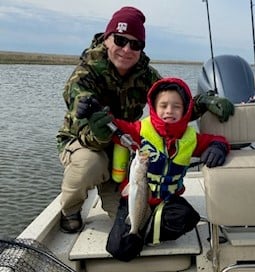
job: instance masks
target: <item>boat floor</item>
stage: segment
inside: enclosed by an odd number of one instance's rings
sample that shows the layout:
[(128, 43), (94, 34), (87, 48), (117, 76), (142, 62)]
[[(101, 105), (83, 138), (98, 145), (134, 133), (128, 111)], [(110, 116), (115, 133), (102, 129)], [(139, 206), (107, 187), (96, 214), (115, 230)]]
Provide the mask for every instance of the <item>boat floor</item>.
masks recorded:
[[(145, 246), (141, 254), (141, 256), (130, 262), (126, 263), (114, 260), (105, 249), (108, 233), (112, 225), (110, 218), (101, 208), (100, 201), (95, 190), (91, 190), (82, 211), (82, 216), (85, 222), (85, 227), (81, 233), (77, 234), (68, 234), (62, 233), (59, 229), (60, 210), (59, 196), (25, 229), (18, 238), (27, 238), (34, 239), (42, 243), (60, 259), (76, 271), (82, 271), (93, 272), (102, 269), (106, 272), (116, 272), (121, 270), (121, 272), (137, 271), (156, 272), (179, 271), (183, 270), (191, 272), (200, 271), (212, 271), (212, 265), (210, 259), (210, 252), (209, 233), (208, 223), (203, 220), (198, 224), (196, 229), (186, 234), (175, 241), (164, 242), (159, 245), (151, 247)], [(186, 190), (184, 196), (200, 214), (202, 218), (206, 217), (203, 177), (200, 171), (188, 172), (185, 182)], [(246, 259), (254, 258), (255, 247), (254, 246), (244, 251), (241, 245), (233, 247), (228, 241), (221, 247), (221, 253), (225, 255), (221, 266), (234, 262), (238, 259), (238, 255), (244, 255)], [(250, 240), (250, 236), (246, 239)]]

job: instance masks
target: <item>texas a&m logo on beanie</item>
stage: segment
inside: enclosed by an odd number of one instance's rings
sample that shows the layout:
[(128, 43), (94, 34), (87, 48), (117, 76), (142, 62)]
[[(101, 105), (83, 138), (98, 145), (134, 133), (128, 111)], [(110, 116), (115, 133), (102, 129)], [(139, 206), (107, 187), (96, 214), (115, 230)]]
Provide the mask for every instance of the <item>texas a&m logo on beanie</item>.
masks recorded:
[(128, 24), (123, 22), (119, 22), (117, 26), (116, 30), (120, 33), (127, 31)]

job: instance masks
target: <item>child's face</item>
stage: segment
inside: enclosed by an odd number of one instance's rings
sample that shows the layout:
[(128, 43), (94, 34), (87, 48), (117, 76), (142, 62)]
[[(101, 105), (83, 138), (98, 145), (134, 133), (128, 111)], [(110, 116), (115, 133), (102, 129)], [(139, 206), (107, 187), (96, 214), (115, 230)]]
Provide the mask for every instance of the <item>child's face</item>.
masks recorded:
[(174, 90), (165, 90), (167, 91), (163, 91), (158, 94), (155, 100), (155, 110), (158, 116), (165, 122), (169, 123), (173, 123), (179, 121), (182, 117), (184, 112), (184, 108), (182, 99), (178, 92)]

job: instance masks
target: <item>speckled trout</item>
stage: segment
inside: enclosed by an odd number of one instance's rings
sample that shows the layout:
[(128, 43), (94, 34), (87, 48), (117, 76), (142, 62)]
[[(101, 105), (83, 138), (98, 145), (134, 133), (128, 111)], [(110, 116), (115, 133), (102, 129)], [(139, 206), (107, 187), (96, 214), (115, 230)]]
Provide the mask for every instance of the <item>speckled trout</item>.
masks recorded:
[(150, 214), (150, 209), (148, 203), (149, 189), (146, 177), (148, 168), (148, 154), (140, 154), (138, 150), (137, 150), (134, 158), (131, 163), (129, 173), (129, 182), (125, 188), (123, 189), (122, 194), (124, 196), (128, 195), (128, 210), (129, 214), (125, 222), (131, 224), (130, 234), (137, 234), (139, 229), (143, 227), (147, 220)]

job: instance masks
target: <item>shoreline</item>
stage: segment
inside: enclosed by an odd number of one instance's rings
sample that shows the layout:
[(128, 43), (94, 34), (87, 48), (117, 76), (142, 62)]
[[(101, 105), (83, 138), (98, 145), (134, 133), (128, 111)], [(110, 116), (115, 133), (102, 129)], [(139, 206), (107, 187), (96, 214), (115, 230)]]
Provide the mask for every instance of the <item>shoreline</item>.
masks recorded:
[(33, 64), (54, 65), (77, 65), (79, 62), (79, 56), (71, 55), (65, 55), (38, 53), (17, 52), (11, 51), (0, 51), (0, 64)]
[[(22, 52), (6, 51), (0, 51), (0, 64), (27, 64), (32, 65), (30, 64), (51, 65), (76, 65), (78, 64), (80, 60), (78, 55), (69, 55), (57, 54), (35, 53)], [(153, 64), (174, 64), (197, 65), (202, 65), (202, 62), (196, 61), (188, 61), (166, 60), (151, 60), (150, 63)]]

